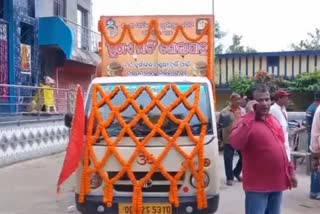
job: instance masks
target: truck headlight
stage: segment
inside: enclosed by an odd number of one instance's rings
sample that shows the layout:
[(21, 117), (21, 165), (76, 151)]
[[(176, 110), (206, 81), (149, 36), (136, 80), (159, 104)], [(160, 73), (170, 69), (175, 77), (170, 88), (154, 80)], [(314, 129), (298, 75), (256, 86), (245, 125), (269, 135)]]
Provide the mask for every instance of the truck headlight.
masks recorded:
[[(207, 173), (205, 171), (204, 173), (203, 181), (204, 183), (204, 187), (207, 187), (209, 185), (210, 181), (210, 179)], [(190, 179), (190, 184), (195, 188), (197, 188), (197, 184), (196, 180), (194, 176), (191, 176)]]

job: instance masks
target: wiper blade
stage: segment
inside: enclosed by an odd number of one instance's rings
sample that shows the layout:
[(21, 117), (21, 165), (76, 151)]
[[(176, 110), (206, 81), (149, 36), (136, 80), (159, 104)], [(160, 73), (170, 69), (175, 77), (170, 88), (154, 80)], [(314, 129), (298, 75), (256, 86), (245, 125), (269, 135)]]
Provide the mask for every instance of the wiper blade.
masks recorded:
[(190, 124), (191, 127), (198, 127), (203, 125), (207, 125), (210, 126), (211, 124), (211, 122), (205, 122), (207, 123), (201, 122), (199, 123)]
[(197, 129), (197, 133), (198, 131), (200, 134), (200, 129), (201, 129), (203, 125), (207, 125), (207, 133), (211, 133), (213, 129), (212, 124), (211, 122), (207, 122), (205, 123), (202, 122), (198, 123), (190, 124), (190, 127), (193, 129)]

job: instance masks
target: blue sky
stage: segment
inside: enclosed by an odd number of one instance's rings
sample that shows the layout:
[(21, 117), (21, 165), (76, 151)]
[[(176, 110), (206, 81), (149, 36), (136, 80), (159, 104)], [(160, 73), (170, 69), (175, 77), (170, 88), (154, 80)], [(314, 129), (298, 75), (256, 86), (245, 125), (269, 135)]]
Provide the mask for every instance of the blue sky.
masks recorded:
[(95, 28), (98, 20), (101, 15), (180, 15), (193, 14), (212, 14), (213, 9), (216, 18), (219, 22), (223, 31), (227, 32), (227, 36), (221, 41), (225, 46), (230, 45), (232, 34), (243, 35), (243, 44), (254, 48), (260, 51), (274, 51), (289, 50), (289, 46), (292, 42), (296, 43), (303, 39), (307, 38), (307, 32), (314, 32), (315, 28), (320, 27), (320, 0), (225, 0), (214, 0), (214, 8), (212, 8), (212, 0), (119, 0), (115, 1), (103, 0), (93, 0), (93, 19)]

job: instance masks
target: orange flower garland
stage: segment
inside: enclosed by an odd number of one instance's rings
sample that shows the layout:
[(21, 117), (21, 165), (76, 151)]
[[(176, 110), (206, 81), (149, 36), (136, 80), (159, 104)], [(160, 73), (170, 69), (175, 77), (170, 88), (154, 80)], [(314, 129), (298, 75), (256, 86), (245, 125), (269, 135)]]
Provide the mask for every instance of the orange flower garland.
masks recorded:
[(157, 39), (163, 44), (167, 45), (172, 43), (176, 38), (181, 31), (184, 38), (192, 42), (197, 42), (201, 40), (205, 36), (207, 36), (208, 43), (207, 58), (208, 70), (207, 75), (208, 79), (212, 82), (213, 88), (213, 93), (215, 104), (216, 102), (215, 80), (214, 71), (214, 67), (213, 63), (214, 59), (214, 54), (213, 29), (212, 22), (208, 22), (206, 26), (200, 35), (194, 38), (190, 37), (185, 31), (182, 25), (177, 26), (173, 35), (169, 40), (162, 39), (161, 33), (158, 22), (155, 20), (151, 20), (149, 26), (148, 31), (145, 37), (140, 41), (136, 40), (129, 25), (124, 25), (122, 32), (118, 40), (114, 41), (110, 40), (107, 35), (106, 29), (103, 20), (100, 20), (98, 24), (101, 34), (102, 44), (101, 42), (102, 65), (106, 67), (106, 60), (103, 54), (107, 53), (105, 45), (105, 42), (110, 45), (115, 45), (119, 44), (123, 41), (126, 34), (128, 34), (132, 42), (138, 45), (146, 44), (151, 35), (154, 29)]
[[(169, 200), (175, 207), (179, 207), (178, 182), (187, 170), (190, 170), (192, 174), (195, 178), (198, 186), (197, 191), (197, 200), (198, 208), (202, 209), (207, 207), (207, 202), (204, 184), (204, 143), (207, 127), (208, 120), (201, 111), (199, 106), (200, 100), (200, 84), (195, 84), (186, 92), (181, 92), (175, 84), (167, 85), (156, 97), (149, 86), (140, 86), (132, 95), (125, 86), (116, 87), (112, 92), (106, 93), (100, 85), (95, 85), (93, 91), (92, 111), (89, 118), (87, 137), (87, 144), (84, 158), (83, 171), (81, 182), (81, 187), (79, 200), (81, 203), (85, 201), (85, 195), (90, 193), (90, 175), (97, 172), (102, 178), (105, 185), (103, 201), (108, 207), (112, 207), (113, 197), (113, 186), (126, 172), (134, 187), (132, 204), (133, 206), (133, 213), (142, 213), (143, 201), (142, 187), (151, 177), (156, 171), (160, 171), (161, 173), (171, 184), (169, 195)], [(179, 171), (173, 176), (168, 173), (162, 162), (167, 156), (171, 149), (174, 149), (182, 155), (186, 160)], [(152, 161), (150, 170), (144, 177), (139, 180), (136, 179), (131, 167), (141, 151)], [(166, 139), (167, 143), (163, 151), (157, 158), (149, 151), (144, 147), (151, 139), (157, 133)], [(121, 143), (126, 132), (136, 145), (136, 149), (127, 161), (124, 159), (117, 149), (117, 145)], [(114, 177), (110, 178), (103, 168), (112, 155), (115, 157), (123, 167)], [(189, 137), (194, 144), (194, 149), (189, 155), (179, 146), (178, 139), (185, 128)], [(152, 131), (141, 141), (133, 133), (132, 128), (142, 119)], [(93, 146), (101, 135), (103, 136), (108, 148), (102, 160), (99, 161), (94, 151)], [(117, 119), (123, 128), (113, 142), (106, 130), (115, 119)], [(169, 136), (161, 129), (166, 119), (167, 118), (180, 125), (173, 136)], [(194, 136), (189, 125), (190, 120), (196, 115), (203, 124), (201, 128), (201, 132), (199, 137)], [(189, 110), (189, 114), (183, 119), (176, 118), (172, 112), (181, 102)], [(130, 104), (136, 110), (137, 114), (128, 124), (123, 118), (121, 114)], [(176, 93), (177, 99), (168, 107), (161, 103), (161, 100), (170, 89)], [(149, 94), (151, 101), (144, 109), (140, 109), (137, 99), (144, 90)], [(155, 125), (148, 117), (148, 113), (156, 106), (163, 112)], [(121, 90), (127, 99), (123, 104), (116, 106), (112, 103), (112, 98)], [(104, 121), (99, 110), (103, 105), (109, 105), (111, 112), (107, 119)], [(194, 103), (190, 104), (187, 98), (195, 93)], [(198, 157), (199, 167), (198, 169), (194, 161), (194, 157)], [(98, 100), (99, 93), (103, 99)], [(98, 122), (95, 129), (95, 121)], [(92, 164), (89, 167), (89, 159)]]
[(120, 44), (123, 40), (126, 34), (128, 33), (129, 37), (130, 37), (131, 41), (138, 45), (142, 45), (147, 43), (148, 40), (151, 35), (153, 30), (155, 31), (157, 37), (162, 44), (171, 44), (176, 38), (180, 32), (181, 32), (186, 39), (193, 42), (196, 42), (200, 40), (205, 36), (207, 35), (207, 37), (212, 29), (212, 28), (210, 23), (208, 23), (200, 35), (195, 38), (189, 37), (185, 31), (184, 30), (183, 26), (179, 25), (177, 26), (175, 31), (173, 35), (170, 40), (165, 40), (161, 37), (161, 33), (159, 29), (159, 25), (157, 21), (155, 20), (151, 20), (149, 26), (148, 31), (145, 37), (145, 38), (140, 41), (136, 40), (133, 35), (132, 31), (129, 25), (124, 25), (123, 28), (122, 32), (118, 40), (114, 41), (112, 41), (108, 38), (104, 23), (101, 19), (99, 22), (99, 30), (102, 34), (102, 38), (110, 45), (115, 45)]

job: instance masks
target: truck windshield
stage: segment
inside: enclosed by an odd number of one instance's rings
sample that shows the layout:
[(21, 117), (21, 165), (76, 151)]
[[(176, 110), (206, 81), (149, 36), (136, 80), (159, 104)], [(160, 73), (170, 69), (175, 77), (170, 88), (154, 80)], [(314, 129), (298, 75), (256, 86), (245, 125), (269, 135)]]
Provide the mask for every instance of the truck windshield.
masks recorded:
[[(200, 93), (200, 107), (202, 112), (208, 121), (207, 126), (207, 135), (213, 134), (212, 123), (211, 106), (212, 102), (209, 93), (208, 88), (206, 84), (201, 84)], [(141, 86), (148, 85), (156, 96), (165, 87), (166, 83), (154, 83), (140, 84), (134, 83), (136, 84), (125, 84), (125, 86), (132, 94)], [(137, 137), (144, 137), (150, 133), (151, 129), (142, 119), (131, 129)], [(179, 125), (167, 117), (161, 129), (167, 134), (171, 136), (174, 135)], [(190, 112), (186, 106), (181, 102), (178, 106), (171, 111), (176, 118), (185, 119)], [(194, 114), (189, 124), (192, 129), (193, 135), (197, 136), (200, 134), (203, 122)], [(112, 124), (107, 129), (109, 136), (113, 137), (118, 136), (123, 127), (116, 118), (115, 118)], [(149, 105), (152, 101), (148, 93), (144, 90), (136, 100), (138, 105), (142, 109)], [(127, 125), (137, 114), (136, 111), (132, 105), (129, 105), (121, 114), (122, 118), (126, 121)], [(161, 100), (161, 103), (168, 107), (178, 98), (176, 94), (171, 88)], [(154, 123), (156, 124), (162, 113), (160, 109), (156, 105), (148, 114), (148, 118)], [(112, 101), (113, 105), (118, 106), (124, 103), (127, 99), (124, 93), (120, 90), (113, 98)], [(100, 112), (104, 120), (107, 120), (110, 114), (111, 110), (108, 105), (104, 105), (100, 108)], [(86, 108), (87, 115), (91, 114), (92, 98), (92, 87), (89, 92)], [(185, 92), (189, 90), (193, 83), (184, 83), (182, 84), (176, 84), (181, 92)], [(101, 84), (106, 93), (109, 93), (115, 89), (116, 85), (114, 84)], [(195, 100), (195, 91), (187, 99), (190, 104), (193, 105)], [(180, 136), (188, 136), (185, 128), (183, 132)], [(98, 96), (98, 100), (102, 99), (100, 93)]]

